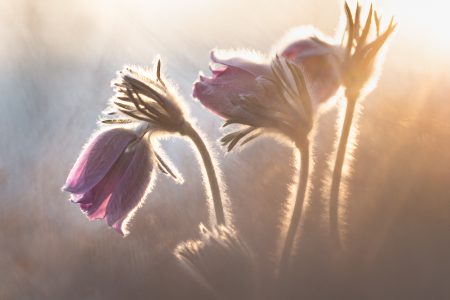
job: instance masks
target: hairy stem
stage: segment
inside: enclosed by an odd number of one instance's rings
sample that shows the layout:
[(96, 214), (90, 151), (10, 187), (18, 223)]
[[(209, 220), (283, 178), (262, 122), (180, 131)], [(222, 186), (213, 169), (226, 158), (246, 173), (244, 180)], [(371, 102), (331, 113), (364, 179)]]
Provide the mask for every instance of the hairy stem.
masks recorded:
[(342, 170), (345, 158), (346, 151), (349, 135), (351, 128), (354, 113), (357, 97), (357, 95), (346, 93), (347, 103), (344, 123), (342, 129), (334, 167), (330, 192), (329, 212), (330, 234), (333, 244), (340, 249), (341, 247), (341, 243), (339, 229), (338, 213), (339, 203), (339, 194), (342, 175)]
[(190, 124), (185, 124), (183, 129), (183, 133), (191, 139), (195, 145), (201, 156), (207, 174), (208, 180), (213, 202), (217, 225), (226, 225), (224, 211), (221, 194), (218, 181), (212, 160), (210, 155), (208, 149), (200, 136), (194, 128)]
[(309, 169), (309, 145), (308, 141), (303, 143), (297, 143), (297, 148), (300, 153), (301, 158), (300, 162), (299, 171), (299, 179), (297, 192), (296, 199), (285, 241), (280, 260), (279, 273), (281, 276), (287, 269), (287, 268), (291, 254), (293, 245), (297, 231), (300, 221), (302, 213), (308, 181)]

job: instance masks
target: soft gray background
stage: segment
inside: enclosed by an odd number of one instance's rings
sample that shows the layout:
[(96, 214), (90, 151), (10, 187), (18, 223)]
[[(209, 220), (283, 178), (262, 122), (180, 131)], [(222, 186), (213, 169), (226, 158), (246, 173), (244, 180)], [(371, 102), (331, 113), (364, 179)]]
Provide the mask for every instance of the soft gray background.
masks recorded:
[[(188, 143), (175, 138), (162, 142), (163, 147), (186, 178), (182, 186), (163, 176), (158, 176), (155, 189), (130, 224), (131, 234), (124, 240), (101, 222), (89, 222), (60, 189), (82, 146), (95, 128), (98, 115), (113, 92), (108, 84), (124, 63), (150, 65), (156, 54), (161, 54), (165, 73), (177, 84), (194, 117), (215, 148), (232, 205), (238, 230), (252, 248), (263, 265), (261, 275), (266, 281), (278, 239), (279, 225), (290, 179), (295, 170), (292, 166), (292, 150), (270, 139), (261, 139), (242, 151), (226, 155), (215, 142), (221, 135), (221, 120), (205, 110), (189, 95), (199, 70), (207, 71), (209, 51), (213, 48), (250, 48), (265, 52), (291, 27), (311, 23), (327, 34), (333, 35), (344, 3), (336, 0), (318, 1), (229, 1), (117, 1), (0, 0), (0, 299), (207, 299), (208, 295), (179, 269), (171, 253), (178, 243), (198, 236), (198, 224), (208, 219), (199, 171)], [(400, 23), (388, 53), (378, 88), (362, 104), (358, 139), (348, 183), (348, 199), (342, 206), (348, 260), (336, 266), (329, 258), (333, 250), (328, 244), (325, 201), (320, 193), (334, 136), (335, 109), (322, 117), (315, 148), (317, 172), (313, 176), (314, 187), (302, 229), (296, 260), (297, 271), (287, 294), (296, 299), (450, 299), (450, 86), (448, 53), (450, 46), (445, 5), (438, 0), (426, 1), (376, 1), (387, 14), (396, 14)]]

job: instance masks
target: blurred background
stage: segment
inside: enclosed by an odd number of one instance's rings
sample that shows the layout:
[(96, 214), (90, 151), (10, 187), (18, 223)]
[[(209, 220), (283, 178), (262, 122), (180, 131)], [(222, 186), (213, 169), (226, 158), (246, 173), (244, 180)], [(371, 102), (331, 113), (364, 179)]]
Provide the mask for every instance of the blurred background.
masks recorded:
[[(199, 236), (198, 225), (208, 220), (200, 173), (189, 143), (176, 138), (163, 141), (162, 145), (186, 180), (182, 186), (163, 176), (158, 176), (155, 188), (130, 224), (130, 236), (122, 238), (102, 222), (90, 222), (60, 189), (86, 140), (95, 129), (98, 118), (112, 92), (110, 81), (124, 64), (150, 65), (157, 54), (161, 55), (165, 74), (176, 83), (198, 125), (210, 139), (221, 166), (238, 231), (252, 249), (261, 265), (261, 287), (269, 280), (291, 176), (295, 173), (292, 149), (269, 138), (260, 139), (243, 150), (226, 155), (216, 142), (223, 133), (219, 128), (222, 122), (191, 98), (192, 85), (200, 69), (208, 74), (209, 53), (212, 48), (251, 48), (267, 53), (291, 27), (312, 24), (327, 35), (334, 35), (342, 16), (343, 1), (267, 0), (160, 1), (78, 0), (63, 1), (49, 0), (0, 0), (0, 210), (0, 299), (210, 299), (208, 293), (180, 269), (172, 253), (178, 243)], [(390, 46), (377, 88), (361, 103), (358, 133), (347, 183), (347, 199), (342, 202), (341, 213), (348, 256), (344, 263), (334, 264), (327, 231), (327, 201), (323, 196), (336, 130), (336, 107), (322, 115), (316, 135), (313, 187), (303, 220), (289, 295), (294, 299), (450, 299), (450, 61), (449, 4), (439, 0), (384, 0), (374, 2), (387, 18), (394, 14), (399, 25)]]

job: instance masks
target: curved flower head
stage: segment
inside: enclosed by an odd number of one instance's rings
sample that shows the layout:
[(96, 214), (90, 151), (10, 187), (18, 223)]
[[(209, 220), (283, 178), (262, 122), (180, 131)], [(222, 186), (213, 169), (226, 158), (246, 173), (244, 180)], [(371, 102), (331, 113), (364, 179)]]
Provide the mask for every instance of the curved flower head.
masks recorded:
[(312, 121), (313, 109), (307, 88), (301, 71), (285, 58), (276, 57), (269, 63), (255, 62), (238, 57), (227, 59), (219, 59), (212, 53), (212, 61), (223, 66), (213, 69), (211, 78), (201, 77), (194, 85), (193, 96), (199, 99), (202, 104), (215, 113), (226, 119), (224, 126), (236, 123), (246, 125), (245, 129), (227, 135), (222, 139), (222, 143), (228, 146), (229, 151), (242, 140), (241, 145), (260, 135), (265, 130), (278, 132), (296, 142), (305, 139), (312, 127)]
[(316, 36), (311, 36), (292, 42), (280, 51), (280, 55), (292, 61), (297, 67), (301, 68), (303, 72), (309, 87), (312, 99), (317, 103), (323, 103), (332, 97), (338, 90), (342, 82), (343, 50), (338, 46), (333, 45)]
[(172, 170), (169, 163), (165, 162), (162, 155), (156, 153), (150, 143), (146, 138), (156, 131), (171, 132), (181, 132), (185, 123), (184, 115), (175, 95), (163, 81), (160, 72), (160, 62), (158, 61), (156, 69), (156, 77), (152, 78), (144, 69), (131, 67), (127, 67), (118, 73), (118, 77), (113, 83), (116, 94), (112, 101), (115, 107), (101, 122), (105, 124), (121, 125), (126, 124), (127, 128), (118, 127), (104, 130), (94, 136), (84, 149), (70, 172), (63, 190), (72, 193), (72, 202), (78, 203), (89, 219), (105, 219), (109, 225), (122, 235), (126, 234), (126, 223), (145, 198), (150, 186), (154, 168), (156, 164), (162, 172), (178, 180), (177, 173)]
[(113, 128), (99, 133), (90, 141), (82, 152), (68, 176), (64, 189), (72, 194), (71, 200), (79, 205), (82, 211), (86, 213), (89, 219), (105, 219), (107, 224), (123, 235), (127, 234), (126, 226), (127, 222), (145, 198), (151, 184), (154, 165), (154, 154), (148, 142), (132, 130), (120, 128)]
[[(353, 18), (353, 16), (347, 3), (345, 3), (345, 11), (347, 19), (345, 58), (344, 72), (343, 79), (343, 84), (349, 93), (354, 97), (351, 98), (357, 98), (361, 92), (370, 80), (374, 72), (376, 61), (379, 55), (380, 50), (386, 42), (389, 37), (394, 31), (396, 27), (392, 17), (386, 30), (382, 33), (380, 31), (380, 23), (381, 19), (371, 5), (363, 28), (360, 23), (361, 6), (358, 4)], [(369, 36), (371, 32), (371, 25), (375, 22), (376, 30), (375, 34), (376, 38), (369, 42)]]

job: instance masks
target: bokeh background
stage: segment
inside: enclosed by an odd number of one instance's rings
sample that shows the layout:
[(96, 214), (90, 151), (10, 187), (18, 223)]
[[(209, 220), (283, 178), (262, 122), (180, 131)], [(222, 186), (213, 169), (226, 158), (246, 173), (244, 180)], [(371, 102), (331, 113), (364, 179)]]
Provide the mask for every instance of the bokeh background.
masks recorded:
[[(341, 16), (343, 1), (247, 0), (180, 1), (58, 0), (0, 0), (0, 299), (210, 299), (209, 294), (180, 269), (172, 253), (178, 242), (198, 237), (198, 224), (208, 220), (201, 178), (190, 144), (177, 138), (162, 141), (162, 146), (184, 176), (186, 182), (182, 186), (161, 175), (157, 177), (156, 187), (130, 224), (131, 233), (125, 240), (101, 222), (90, 222), (60, 189), (82, 146), (95, 128), (98, 117), (112, 93), (109, 82), (124, 64), (150, 65), (157, 54), (161, 54), (164, 71), (177, 85), (198, 125), (210, 139), (221, 166), (238, 231), (253, 250), (261, 266), (261, 286), (268, 289), (271, 271), (291, 176), (295, 173), (292, 149), (269, 138), (261, 139), (241, 151), (226, 155), (217, 142), (221, 135), (221, 120), (204, 109), (189, 95), (199, 70), (207, 71), (211, 48), (249, 48), (268, 53), (285, 32), (295, 26), (312, 24), (328, 35), (334, 35)], [(348, 256), (344, 262), (335, 263), (327, 232), (327, 203), (322, 192), (334, 143), (337, 105), (321, 117), (316, 135), (313, 189), (305, 213), (294, 264), (294, 273), (285, 298), (302, 299), (450, 299), (450, 43), (448, 5), (445, 1), (385, 0), (374, 3), (386, 16), (395, 15), (399, 25), (389, 49), (377, 89), (361, 104), (358, 133), (347, 183), (347, 200), (342, 203), (341, 211)], [(269, 297), (270, 293), (261, 292), (261, 298)]]

